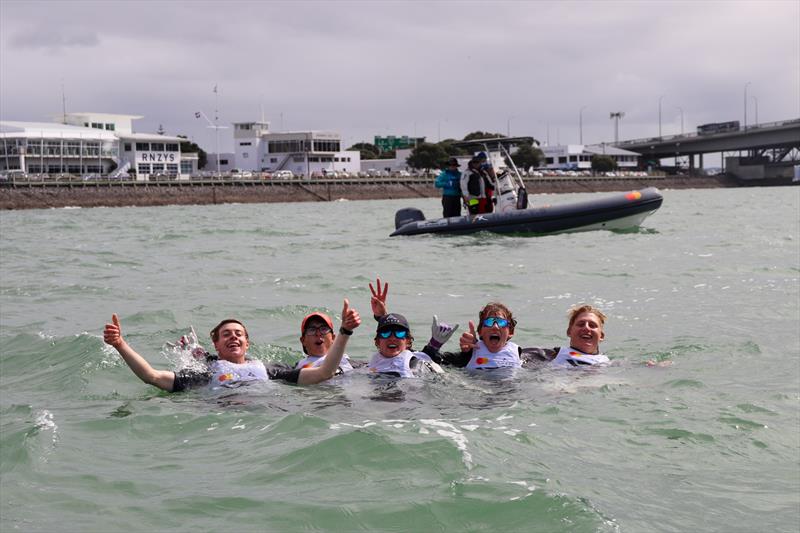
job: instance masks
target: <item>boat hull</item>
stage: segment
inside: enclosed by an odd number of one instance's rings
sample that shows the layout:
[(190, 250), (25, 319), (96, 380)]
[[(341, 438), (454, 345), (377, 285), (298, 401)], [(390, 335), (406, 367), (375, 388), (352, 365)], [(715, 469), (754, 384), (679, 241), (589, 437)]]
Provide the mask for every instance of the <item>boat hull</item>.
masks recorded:
[(430, 233), (463, 234), (484, 231), (499, 233), (546, 234), (604, 229), (609, 230), (622, 230), (636, 228), (651, 214), (661, 206), (663, 198), (658, 189), (652, 187), (641, 190), (601, 197), (596, 199), (568, 204), (535, 207), (508, 213), (495, 213), (426, 220), (403, 221), (396, 217), (396, 229), (390, 236), (426, 234)]

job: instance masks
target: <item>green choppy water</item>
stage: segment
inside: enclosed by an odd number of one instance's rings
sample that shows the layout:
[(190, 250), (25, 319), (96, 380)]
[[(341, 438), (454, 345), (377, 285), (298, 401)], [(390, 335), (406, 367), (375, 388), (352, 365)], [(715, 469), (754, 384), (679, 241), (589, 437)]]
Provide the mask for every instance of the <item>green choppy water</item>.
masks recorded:
[[(0, 531), (623, 531), (798, 531), (800, 516), (800, 188), (780, 188), (664, 191), (665, 205), (635, 233), (593, 232), (530, 238), (490, 235), (390, 238), (395, 210), (413, 204), (432, 216), (440, 211), (438, 200), (39, 210), (0, 213)], [(194, 325), (202, 336), (223, 317), (236, 316), (249, 325), (255, 358), (291, 363), (299, 359), (299, 321), (312, 308), (338, 314), (345, 295), (366, 319), (347, 347), (351, 357), (365, 359), (372, 350), (368, 283), (378, 275), (390, 282), (390, 308), (408, 315), (418, 340), (426, 340), (432, 314), (463, 327), (489, 299), (507, 302), (519, 320), (515, 341), (522, 345), (558, 346), (565, 341), (565, 311), (582, 300), (601, 306), (609, 316), (604, 347), (616, 364), (598, 372), (522, 371), (506, 382), (478, 379), (456, 370), (436, 379), (383, 383), (358, 374), (317, 388), (271, 382), (224, 394), (200, 390), (172, 396), (140, 382), (101, 339), (102, 325), (118, 312), (128, 341), (158, 368), (175, 368), (161, 347)], [(591, 197), (574, 194), (532, 197), (534, 203), (558, 203)], [(651, 358), (674, 361), (670, 368), (648, 368), (642, 363)]]

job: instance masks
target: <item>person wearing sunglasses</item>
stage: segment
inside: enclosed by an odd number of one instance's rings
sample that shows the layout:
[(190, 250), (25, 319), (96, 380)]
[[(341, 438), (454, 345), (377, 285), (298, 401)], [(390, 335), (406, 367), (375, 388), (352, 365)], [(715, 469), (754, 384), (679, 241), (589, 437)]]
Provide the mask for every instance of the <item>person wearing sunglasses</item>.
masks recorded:
[[(314, 312), (303, 318), (301, 325), (301, 335), (300, 340), (305, 356), (295, 365), (295, 369), (318, 367), (322, 365), (336, 337), (331, 319), (327, 314), (320, 312)], [(337, 375), (354, 370), (347, 354), (344, 354), (336, 371)]]
[[(437, 342), (445, 343), (456, 329), (446, 325), (446, 332), (439, 336), (439, 342), (433, 337), (421, 352), (413, 350), (413, 339), (407, 319), (402, 315), (395, 313), (388, 313), (378, 318), (378, 324), (374, 341), (377, 350), (371, 357), (368, 363), (369, 372), (402, 378), (416, 377), (426, 370), (441, 373), (442, 369), (432, 359), (430, 354), (438, 352)], [(438, 320), (434, 316), (434, 321), (438, 327)]]
[(194, 387), (206, 385), (213, 387), (236, 387), (250, 383), (275, 379), (303, 385), (320, 383), (332, 377), (340, 365), (349, 337), (362, 321), (358, 313), (345, 298), (342, 313), (341, 333), (332, 344), (322, 365), (310, 368), (292, 369), (283, 365), (266, 365), (260, 360), (248, 358), (247, 353), (250, 343), (247, 330), (241, 322), (235, 319), (222, 320), (211, 332), (211, 339), (218, 354), (206, 356), (205, 369), (186, 369), (175, 371), (155, 369), (123, 339), (119, 318), (116, 314), (112, 314), (112, 322), (104, 325), (104, 341), (115, 349), (135, 374), (144, 382), (169, 392), (178, 392)]
[(513, 336), (516, 323), (511, 311), (502, 303), (491, 302), (480, 311), (477, 330), (473, 321), (469, 322), (470, 331), (463, 333), (460, 339), (461, 352), (437, 352), (432, 355), (432, 359), (438, 363), (475, 370), (489, 370), (501, 368), (518, 368), (522, 366), (521, 348), (510, 340)]

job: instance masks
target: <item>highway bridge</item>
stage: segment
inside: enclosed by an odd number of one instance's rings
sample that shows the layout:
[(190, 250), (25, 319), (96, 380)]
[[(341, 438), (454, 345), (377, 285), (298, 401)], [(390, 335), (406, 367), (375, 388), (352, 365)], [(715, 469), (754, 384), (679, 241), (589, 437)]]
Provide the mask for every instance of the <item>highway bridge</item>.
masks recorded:
[(727, 156), (740, 156), (743, 162), (758, 162), (763, 165), (789, 167), (800, 164), (800, 118), (776, 122), (750, 125), (735, 131), (707, 134), (694, 133), (623, 141), (609, 144), (624, 149), (639, 153), (645, 162), (652, 162), (657, 165), (660, 159), (682, 157), (688, 157), (690, 171), (696, 168), (703, 169), (703, 158), (704, 154), (721, 153), (723, 165)]

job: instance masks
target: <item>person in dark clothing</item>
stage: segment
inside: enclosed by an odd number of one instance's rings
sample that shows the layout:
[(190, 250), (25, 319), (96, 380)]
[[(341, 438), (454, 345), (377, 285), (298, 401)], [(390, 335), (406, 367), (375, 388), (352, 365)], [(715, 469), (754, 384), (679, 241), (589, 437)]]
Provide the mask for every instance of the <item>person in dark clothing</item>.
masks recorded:
[(450, 158), (447, 168), (438, 175), (435, 181), (435, 187), (442, 189), (442, 194), (443, 218), (456, 217), (461, 215), (461, 192), (460, 187), (461, 173), (459, 170), (459, 161), (455, 158)]

